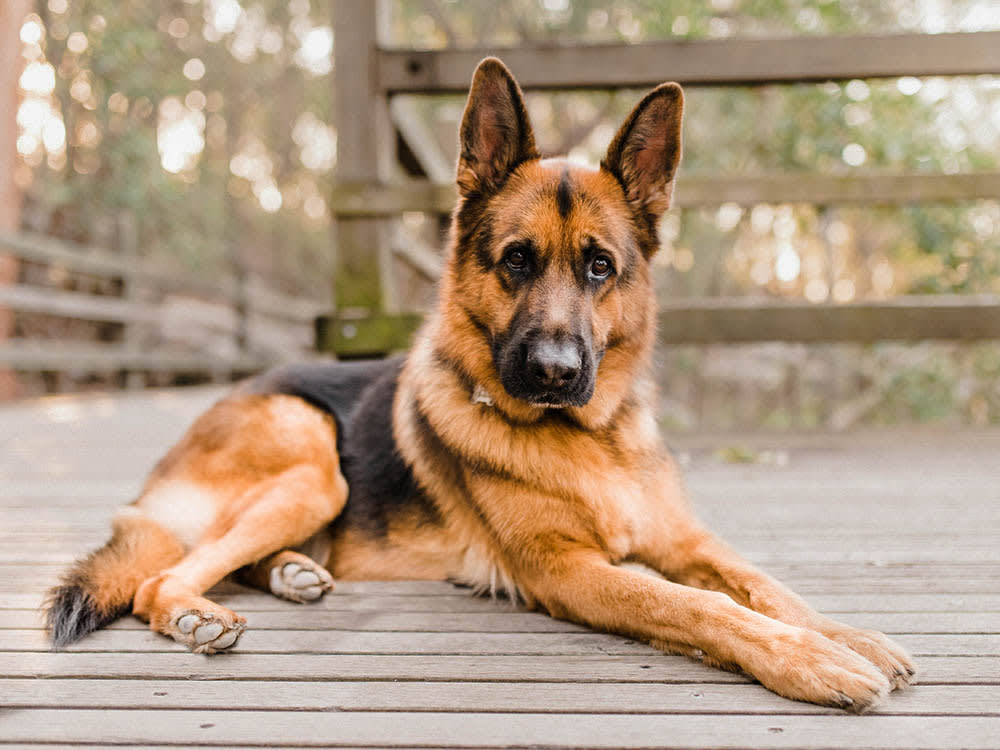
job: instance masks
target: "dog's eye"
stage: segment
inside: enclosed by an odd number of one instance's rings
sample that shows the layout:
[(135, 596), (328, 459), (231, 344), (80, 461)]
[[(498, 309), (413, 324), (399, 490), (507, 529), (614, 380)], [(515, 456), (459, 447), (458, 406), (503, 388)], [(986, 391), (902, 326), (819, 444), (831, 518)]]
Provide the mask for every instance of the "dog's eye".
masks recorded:
[(590, 273), (593, 277), (600, 279), (606, 278), (611, 273), (612, 267), (611, 261), (605, 256), (599, 256), (591, 262)]
[(522, 251), (517, 249), (513, 249), (505, 256), (505, 264), (513, 271), (522, 271), (526, 269), (528, 262), (526, 254)]

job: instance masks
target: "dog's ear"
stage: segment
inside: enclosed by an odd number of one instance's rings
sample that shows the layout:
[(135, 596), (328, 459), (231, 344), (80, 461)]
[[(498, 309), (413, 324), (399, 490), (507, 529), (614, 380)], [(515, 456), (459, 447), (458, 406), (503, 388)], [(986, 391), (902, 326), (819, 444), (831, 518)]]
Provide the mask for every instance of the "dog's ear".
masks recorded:
[(681, 156), (681, 131), (683, 108), (683, 95), (681, 87), (675, 83), (664, 83), (645, 96), (636, 106), (625, 121), (612, 141), (601, 166), (615, 176), (624, 187), (627, 199), (638, 210), (658, 216), (669, 208), (676, 172)]
[(465, 196), (475, 193), (489, 193), (499, 188), (513, 169), (524, 161), (539, 157), (521, 90), (511, 73), (498, 58), (485, 58), (475, 71), (460, 129), (460, 151), (456, 180), (461, 194)]

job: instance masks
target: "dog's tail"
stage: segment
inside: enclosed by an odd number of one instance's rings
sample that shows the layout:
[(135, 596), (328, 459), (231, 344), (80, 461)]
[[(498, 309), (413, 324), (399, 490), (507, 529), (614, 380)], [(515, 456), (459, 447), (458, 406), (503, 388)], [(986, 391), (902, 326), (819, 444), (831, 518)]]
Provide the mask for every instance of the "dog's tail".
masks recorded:
[(61, 584), (50, 589), (45, 604), (47, 626), (54, 650), (59, 649), (112, 622), (129, 611), (134, 596), (142, 582), (178, 561), (184, 555), (184, 549), (178, 540), (160, 525), (139, 515), (122, 515), (114, 520), (112, 537), (105, 545), (75, 563), (63, 576)]

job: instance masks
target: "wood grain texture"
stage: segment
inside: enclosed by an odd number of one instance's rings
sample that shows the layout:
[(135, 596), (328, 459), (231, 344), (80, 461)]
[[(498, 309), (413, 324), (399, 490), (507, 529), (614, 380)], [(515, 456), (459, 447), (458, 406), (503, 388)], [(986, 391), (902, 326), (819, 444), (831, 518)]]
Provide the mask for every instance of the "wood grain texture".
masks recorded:
[[(507, 656), (314, 654), (304, 657), (275, 654), (252, 654), (237, 652), (214, 658), (194, 656), (186, 653), (98, 653), (34, 652), (0, 653), (0, 674), (12, 677), (69, 677), (92, 678), (95, 674), (121, 678), (228, 679), (233, 680), (298, 679), (441, 681), (470, 680), (481, 682), (521, 681), (559, 683), (601, 682), (699, 682), (714, 683), (749, 682), (748, 678), (711, 668), (683, 657), (651, 652), (645, 655), (581, 656)], [(965, 657), (929, 656), (920, 659), (920, 684), (980, 684), (1000, 688), (1000, 657), (984, 656)]]
[(523, 45), (507, 49), (381, 50), (379, 54), (379, 85), (387, 92), (462, 92), (469, 87), (470, 73), (486, 55), (500, 55), (525, 89), (536, 89), (653, 87), (669, 79), (685, 85), (748, 85), (858, 78), (935, 75), (992, 74), (1000, 72), (1000, 31), (973, 33), (804, 36), (775, 39), (674, 40), (625, 45)]
[[(298, 710), (547, 712), (689, 714), (837, 714), (836, 710), (799, 702), (789, 702), (759, 686), (742, 684), (586, 683), (555, 684), (522, 682), (495, 683), (461, 682), (422, 682), (242, 681), (236, 690), (226, 681), (191, 681), (104, 679), (0, 679), (0, 691), (8, 707), (114, 708), (125, 705), (135, 708), (172, 709)], [(999, 715), (1000, 707), (983, 687), (970, 685), (918, 685), (898, 695), (876, 712), (936, 715)]]
[(341, 744), (408, 746), (466, 747), (471, 737), (478, 747), (526, 746), (634, 748), (703, 746), (708, 739), (714, 747), (800, 748), (805, 747), (860, 747), (875, 742), (882, 748), (948, 748), (957, 737), (965, 748), (996, 748), (996, 717), (830, 716), (751, 716), (687, 715), (681, 722), (674, 716), (647, 715), (585, 714), (410, 713), (397, 711), (389, 722), (383, 713), (308, 711), (295, 712), (213, 711), (75, 710), (21, 709), (3, 720), (4, 735), (11, 741), (65, 741), (83, 735), (105, 743), (143, 743), (168, 735), (176, 743), (207, 743), (237, 747), (249, 743), (302, 746)]
[[(193, 656), (130, 616), (59, 654), (48, 651), (37, 608), (44, 590), (67, 562), (103, 541), (115, 509), (131, 499), (149, 466), (195, 415), (223, 393), (217, 388), (104, 397), (48, 399), (0, 409), (0, 706), (0, 747), (212, 746), (477, 747), (503, 746), (932, 748), (997, 747), (1000, 727), (1000, 525), (997, 511), (1000, 435), (997, 431), (887, 431), (838, 435), (674, 435), (674, 448), (685, 456), (689, 485), (700, 514), (739, 549), (804, 594), (817, 608), (853, 625), (885, 630), (914, 652), (921, 672), (918, 686), (889, 698), (875, 715), (858, 718), (777, 697), (746, 679), (612, 635), (595, 633), (441, 582), (344, 582), (318, 605), (294, 605), (232, 583), (219, 584), (212, 595), (248, 617), (250, 628), (236, 653), (215, 657)], [(787, 453), (787, 465), (731, 464), (717, 459), (718, 449), (733, 445)]]
[[(881, 205), (931, 201), (962, 201), (994, 198), (1000, 191), (1000, 172), (986, 172), (947, 174), (864, 172), (848, 175), (774, 173), (770, 174), (713, 176), (687, 173), (681, 170), (672, 207), (681, 209), (706, 208), (731, 203), (747, 206), (763, 203), (798, 203), (820, 205), (849, 204)], [(332, 208), (338, 215), (359, 217), (392, 215), (408, 211), (448, 214), (454, 207), (458, 193), (452, 183), (413, 179), (406, 182), (366, 182), (358, 180), (338, 183), (332, 195)]]

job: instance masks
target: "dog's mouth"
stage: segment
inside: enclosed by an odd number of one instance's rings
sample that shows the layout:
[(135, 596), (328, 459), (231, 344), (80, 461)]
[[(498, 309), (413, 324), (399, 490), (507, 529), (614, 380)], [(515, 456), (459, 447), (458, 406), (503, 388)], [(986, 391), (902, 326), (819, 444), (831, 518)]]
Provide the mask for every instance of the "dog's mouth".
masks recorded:
[(549, 392), (544, 392), (521, 399), (535, 406), (544, 408), (555, 409), (576, 406), (583, 406), (589, 401), (590, 395), (585, 396), (584, 398)]
[(594, 386), (593, 378), (586, 376), (582, 376), (570, 387), (563, 389), (534, 389), (518, 373), (505, 375), (501, 373), (500, 379), (505, 391), (511, 396), (519, 400), (534, 406), (550, 409), (558, 409), (570, 407), (578, 407), (586, 405), (593, 396)]

